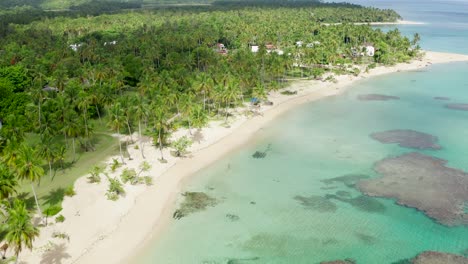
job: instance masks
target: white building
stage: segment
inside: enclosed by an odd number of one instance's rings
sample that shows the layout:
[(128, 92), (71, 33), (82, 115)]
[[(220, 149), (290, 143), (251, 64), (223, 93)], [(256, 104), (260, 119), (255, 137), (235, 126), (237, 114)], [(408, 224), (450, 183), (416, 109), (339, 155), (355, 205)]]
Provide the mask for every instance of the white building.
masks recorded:
[(252, 46), (251, 47), (251, 52), (256, 53), (259, 51), (259, 46), (258, 45), (254, 45)]

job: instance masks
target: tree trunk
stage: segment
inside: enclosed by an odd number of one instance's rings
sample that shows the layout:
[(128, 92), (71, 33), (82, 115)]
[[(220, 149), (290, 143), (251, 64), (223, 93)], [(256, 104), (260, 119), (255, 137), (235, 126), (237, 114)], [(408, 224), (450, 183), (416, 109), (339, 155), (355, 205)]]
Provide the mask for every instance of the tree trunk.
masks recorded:
[(143, 148), (143, 143), (141, 129), (141, 120), (140, 118), (138, 122), (139, 124), (139, 134), (140, 148), (142, 157), (145, 159)]
[(36, 193), (32, 182), (31, 185), (31, 186), (35, 200), (36, 205), (41, 219), (42, 221), (42, 214), (38, 201)]
[(49, 168), (49, 175), (52, 180), (52, 171), (51, 160), (48, 160)]
[(19, 258), (19, 251), (18, 253), (17, 251), (16, 256), (15, 264), (18, 264)]
[(86, 136), (85, 145), (85, 150), (88, 151), (88, 147), (89, 135), (87, 122), (86, 113), (86, 109), (84, 112), (85, 131)]
[(164, 159), (162, 149), (162, 144), (161, 133), (161, 129), (159, 129), (158, 142), (159, 140), (159, 147), (161, 155), (161, 160), (164, 161)]
[(117, 133), (118, 131), (119, 149), (121, 158), (122, 164), (124, 164), (124, 160), (122, 150), (121, 137), (119, 127), (116, 129), (118, 130)]
[(72, 137), (72, 141), (73, 155), (73, 162), (77, 161), (76, 160), (76, 154), (75, 141), (75, 137)]
[(102, 121), (99, 109), (98, 105), (96, 104), (95, 106), (98, 116), (100, 124), (102, 124)]

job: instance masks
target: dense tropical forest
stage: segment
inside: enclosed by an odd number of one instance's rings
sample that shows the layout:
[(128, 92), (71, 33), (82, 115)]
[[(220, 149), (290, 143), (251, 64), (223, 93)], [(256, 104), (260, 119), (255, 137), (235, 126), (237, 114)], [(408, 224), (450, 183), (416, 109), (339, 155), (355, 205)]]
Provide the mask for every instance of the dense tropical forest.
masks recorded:
[[(35, 1), (2, 1), (10, 7), (1, 11), (0, 66), (0, 184), (2, 238), (17, 255), (25, 248), (30, 248), (40, 229), (31, 222), (31, 212), (36, 212), (39, 217), (59, 214), (64, 195), (73, 195), (73, 180), (88, 173), (89, 168), (109, 155), (120, 153), (122, 164), (125, 160), (125, 144), (113, 137), (112, 133), (152, 137), (153, 147), (161, 149), (171, 146), (170, 134), (179, 127), (202, 128), (209, 120), (218, 119), (229, 123), (232, 108), (238, 107), (254, 98), (265, 101), (269, 91), (280, 89), (296, 77), (332, 80), (335, 74), (359, 74), (358, 64), (373, 67), (379, 64), (389, 65), (410, 60), (418, 55), (418, 35), (412, 40), (402, 36), (397, 29), (385, 32), (367, 25), (355, 25), (346, 22), (377, 21), (394, 21), (400, 17), (393, 11), (362, 7), (346, 4), (326, 4), (302, 2), (276, 4), (263, 2), (215, 2), (207, 6), (190, 6), (127, 10), (133, 3), (123, 3), (110, 13), (105, 9), (95, 9), (91, 16), (85, 12), (86, 3), (74, 10), (51, 12), (40, 9)], [(371, 44), (376, 50), (374, 56), (365, 56), (365, 50)], [(36, 4), (25, 7), (12, 7), (30, 2)], [(159, 160), (151, 163), (165, 162), (162, 155)], [(64, 221), (63, 217), (57, 217), (55, 221)], [(116, 178), (113, 184), (122, 185)]]

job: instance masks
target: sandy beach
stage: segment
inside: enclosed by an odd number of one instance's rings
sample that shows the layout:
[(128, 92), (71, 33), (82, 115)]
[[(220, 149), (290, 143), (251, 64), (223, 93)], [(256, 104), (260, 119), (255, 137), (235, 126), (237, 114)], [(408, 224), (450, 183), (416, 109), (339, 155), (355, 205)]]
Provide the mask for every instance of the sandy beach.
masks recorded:
[[(203, 140), (193, 143), (188, 157), (180, 159), (171, 156), (168, 148), (162, 152), (168, 163), (162, 163), (158, 161), (162, 154), (148, 140), (144, 144), (145, 159), (134, 146), (129, 146), (128, 150), (132, 160), (126, 159), (126, 164), (114, 172), (105, 168), (110, 177), (118, 177), (124, 168), (134, 168), (138, 171), (140, 165), (144, 160), (152, 165), (151, 170), (141, 175), (153, 177), (153, 186), (125, 184), (126, 196), (116, 201), (108, 201), (105, 195), (108, 185), (105, 179), (99, 184), (87, 183), (86, 175), (75, 182), (76, 195), (72, 197), (65, 197), (62, 214), (66, 219), (64, 223), (58, 223), (42, 228), (40, 236), (34, 243), (34, 251), (24, 251), (20, 256), (21, 263), (62, 263), (134, 263), (137, 256), (168, 222), (171, 218), (174, 202), (184, 181), (191, 175), (245, 144), (272, 120), (299, 105), (342, 93), (356, 82), (371, 77), (402, 71), (418, 70), (434, 64), (461, 61), (468, 61), (468, 55), (433, 52), (427, 51), (423, 59), (388, 67), (378, 67), (358, 76), (345, 75), (336, 77), (337, 83), (314, 80), (293, 81), (287, 90), (298, 92), (294, 95), (282, 95), (278, 92), (270, 93), (269, 99), (274, 105), (260, 107), (261, 115), (245, 115), (248, 107), (236, 109), (236, 115), (230, 119), (229, 128), (222, 125), (223, 121), (210, 122), (209, 126), (202, 129)], [(53, 232), (64, 232), (70, 237), (69, 241), (52, 237)], [(190, 135), (189, 130), (183, 129), (174, 133), (173, 138)], [(104, 162), (109, 165), (114, 156)], [(134, 134), (133, 139), (138, 139)]]
[[(374, 26), (396, 25), (423, 25), (427, 24), (423, 22), (404, 20), (399, 20), (395, 22), (368, 22), (370, 23), (365, 22), (353, 23), (355, 25), (366, 25), (368, 24)], [(338, 25), (343, 23), (325, 23), (322, 25)]]

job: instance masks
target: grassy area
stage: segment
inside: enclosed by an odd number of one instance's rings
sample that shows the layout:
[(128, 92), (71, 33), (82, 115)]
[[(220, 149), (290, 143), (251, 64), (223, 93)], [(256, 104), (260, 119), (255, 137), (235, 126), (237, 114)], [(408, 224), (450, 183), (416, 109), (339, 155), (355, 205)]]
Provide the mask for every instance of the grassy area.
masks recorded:
[[(86, 152), (80, 149), (77, 143), (77, 156), (76, 161), (72, 164), (73, 154), (71, 147), (67, 150), (65, 166), (63, 170), (58, 167), (56, 171), (53, 171), (53, 178), (50, 177), (48, 171), (48, 166), (44, 166), (45, 170), (45, 174), (41, 180), (40, 185), (35, 184), (35, 188), (41, 204), (42, 209), (46, 209), (49, 205), (60, 204), (63, 199), (65, 189), (73, 185), (76, 179), (87, 174), (94, 165), (101, 163), (110, 156), (118, 153), (118, 140), (107, 133), (97, 132), (94, 136), (92, 140), (94, 144), (95, 151), (90, 152)], [(21, 183), (21, 185), (18, 189), (18, 195), (25, 199), (29, 207), (34, 207), (34, 200), (32, 193), (31, 186), (29, 182), (26, 181)], [(29, 143), (35, 143), (38, 139), (35, 135), (28, 138)]]

